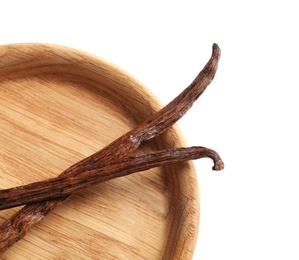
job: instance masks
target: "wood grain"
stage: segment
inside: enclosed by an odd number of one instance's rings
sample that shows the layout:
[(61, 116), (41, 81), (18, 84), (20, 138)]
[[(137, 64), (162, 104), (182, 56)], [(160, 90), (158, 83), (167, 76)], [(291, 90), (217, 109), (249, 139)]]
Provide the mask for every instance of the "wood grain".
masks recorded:
[[(56, 176), (70, 165), (102, 148), (147, 118), (163, 106), (140, 82), (110, 63), (86, 53), (60, 46), (36, 44), (14, 44), (0, 47), (0, 159), (1, 189), (29, 183)], [(192, 161), (170, 166), (157, 168), (100, 184), (77, 193), (47, 216), (43, 221), (31, 229), (26, 237), (11, 248), (0, 257), (4, 259), (89, 259), (191, 259), (196, 242), (199, 216), (198, 186)], [(184, 139), (175, 125), (162, 135), (139, 148), (144, 151), (184, 146)], [(0, 211), (0, 221), (7, 219), (16, 209)]]

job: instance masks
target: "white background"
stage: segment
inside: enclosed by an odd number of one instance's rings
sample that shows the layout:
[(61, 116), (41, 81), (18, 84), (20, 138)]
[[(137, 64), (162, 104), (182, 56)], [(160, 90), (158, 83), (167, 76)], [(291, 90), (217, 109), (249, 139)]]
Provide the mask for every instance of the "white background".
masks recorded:
[(212, 84), (190, 111), (179, 123), (181, 129), (189, 145), (203, 145), (217, 150), (223, 157), (227, 168), (221, 172), (211, 172), (212, 161), (200, 160), (195, 162), (198, 174), (201, 202), (201, 222), (194, 259), (299, 259), (299, 220), (298, 201), (299, 197), (298, 158), (298, 92), (299, 84), (298, 49), (299, 45), (298, 36), (299, 16), (296, 1), (257, 0), (247, 1), (228, 0), (182, 1), (89, 1), (54, 1), (20, 1), (9, 0), (0, 2), (0, 44), (27, 42), (52, 43), (76, 48), (107, 59), (133, 75), (143, 83), (165, 104), (182, 91), (193, 79), (210, 57), (212, 43), (217, 42), (223, 51), (217, 75)]

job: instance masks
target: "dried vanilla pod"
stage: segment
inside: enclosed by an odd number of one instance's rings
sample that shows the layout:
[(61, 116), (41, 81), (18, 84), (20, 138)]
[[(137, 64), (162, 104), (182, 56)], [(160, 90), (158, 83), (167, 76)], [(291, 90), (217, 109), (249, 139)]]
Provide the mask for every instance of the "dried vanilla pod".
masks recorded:
[[(89, 177), (95, 182), (99, 182), (99, 179), (104, 178), (103, 181), (126, 174), (131, 171), (138, 171), (147, 169), (147, 163), (154, 167), (186, 160), (192, 160), (197, 158), (208, 157), (212, 158), (214, 162), (214, 170), (221, 170), (224, 165), (219, 156), (215, 151), (201, 147), (179, 148), (169, 149), (135, 157), (129, 157), (127, 156), (137, 149), (141, 143), (158, 135), (180, 119), (190, 108), (214, 78), (220, 57), (220, 49), (217, 44), (214, 44), (211, 58), (203, 69), (189, 86), (178, 96), (166, 106), (156, 113), (151, 117), (98, 152), (80, 161), (67, 169), (56, 178), (49, 180), (60, 185), (63, 184), (61, 188), (73, 186), (78, 189), (78, 182), (73, 184), (74, 179), (87, 182), (87, 176)], [(20, 194), (15, 196), (15, 204), (9, 206), (18, 205), (25, 203), (29, 203), (1, 225), (0, 253), (3, 252), (24, 236), (32, 225), (39, 222), (43, 217), (66, 199), (74, 190), (71, 189), (64, 193), (56, 194), (55, 196), (51, 195), (51, 190), (45, 192), (44, 197), (37, 199), (37, 193), (39, 193), (38, 185), (33, 183), (24, 186), (33, 187), (32, 193), (28, 197), (25, 202), (21, 202)], [(8, 202), (12, 196), (18, 189), (17, 187), (14, 191), (10, 189), (0, 191), (0, 206), (2, 209), (8, 206)], [(108, 174), (105, 179), (100, 173)], [(115, 170), (115, 175), (108, 175)], [(46, 186), (47, 180), (41, 183)], [(138, 169), (135, 168), (139, 159)]]

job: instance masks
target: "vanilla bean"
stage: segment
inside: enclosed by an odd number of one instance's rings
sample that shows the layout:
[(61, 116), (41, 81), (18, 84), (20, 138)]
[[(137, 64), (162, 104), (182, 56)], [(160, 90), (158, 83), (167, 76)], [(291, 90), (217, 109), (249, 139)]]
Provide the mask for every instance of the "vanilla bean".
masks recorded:
[(65, 197), (59, 197), (61, 198), (55, 199), (55, 203), (52, 203), (52, 200), (40, 203), (33, 204), (29, 204), (25, 206), (14, 214), (1, 225), (0, 233), (1, 237), (0, 242), (0, 255), (6, 251), (10, 247), (25, 236), (32, 225), (36, 224), (42, 220), (48, 213), (65, 200)]
[(102, 166), (118, 158), (124, 157), (137, 149), (141, 143), (154, 137), (162, 133), (170, 126), (177, 122), (192, 106), (195, 101), (196, 101), (213, 79), (216, 73), (221, 52), (217, 44), (213, 44), (211, 58), (191, 84), (180, 94), (168, 104), (148, 119), (107, 146), (98, 152), (80, 161), (67, 169), (63, 174), (68, 174), (75, 168), (79, 166), (81, 167), (92, 164), (98, 161), (103, 161)]
[[(217, 44), (214, 44), (211, 58), (204, 68), (190, 85), (190, 86), (165, 107), (155, 114), (150, 118), (113, 142), (100, 151), (82, 160), (70, 167), (60, 175), (72, 175), (77, 169), (88, 165), (92, 165), (96, 163), (99, 168), (106, 166), (116, 160), (123, 158), (138, 148), (141, 142), (148, 140), (161, 133), (183, 116), (211, 82), (215, 75), (220, 57), (220, 49)], [(0, 252), (4, 252), (7, 248), (20, 239), (24, 237), (30, 226), (40, 221), (45, 215), (56, 207), (64, 200), (68, 198), (67, 196), (51, 200), (44, 203), (27, 204), (24, 208), (17, 212), (9, 219), (2, 224), (0, 228)], [(36, 215), (40, 216), (34, 221), (29, 221), (30, 218)], [(8, 236), (5, 234), (13, 234)]]
[(214, 165), (213, 169), (218, 170), (223, 169), (223, 163), (219, 155), (214, 151), (204, 147), (192, 147), (188, 148), (174, 148), (150, 153), (133, 157), (127, 157), (99, 169), (96, 165), (87, 166), (74, 174), (75, 175), (64, 175), (54, 178), (8, 189), (0, 190), (0, 210), (22, 205), (24, 204), (40, 202), (65, 196), (77, 191), (99, 183), (141, 171), (147, 170), (156, 167), (176, 163), (188, 160), (193, 160), (205, 157), (209, 157), (214, 161)]

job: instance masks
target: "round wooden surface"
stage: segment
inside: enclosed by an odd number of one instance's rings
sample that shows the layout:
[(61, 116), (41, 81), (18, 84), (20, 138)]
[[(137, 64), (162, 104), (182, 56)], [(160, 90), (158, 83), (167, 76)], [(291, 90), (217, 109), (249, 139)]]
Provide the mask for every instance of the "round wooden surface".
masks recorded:
[[(131, 76), (115, 66), (99, 58), (83, 52), (60, 46), (37, 44), (14, 44), (0, 47), (0, 168), (1, 179), (0, 189), (8, 188), (41, 180), (59, 175), (67, 167), (99, 150), (147, 118), (162, 107), (161, 103), (141, 84)], [(73, 194), (69, 199), (50, 213), (38, 224), (31, 228), (25, 237), (6, 251), (0, 258), (7, 259), (191, 259), (196, 242), (199, 218), (199, 205), (197, 180), (192, 161), (165, 167), (156, 168), (109, 181)], [(142, 152), (172, 147), (185, 146), (184, 139), (175, 125), (160, 136), (142, 145), (138, 150)], [(0, 223), (9, 217), (21, 207), (0, 211)]]

